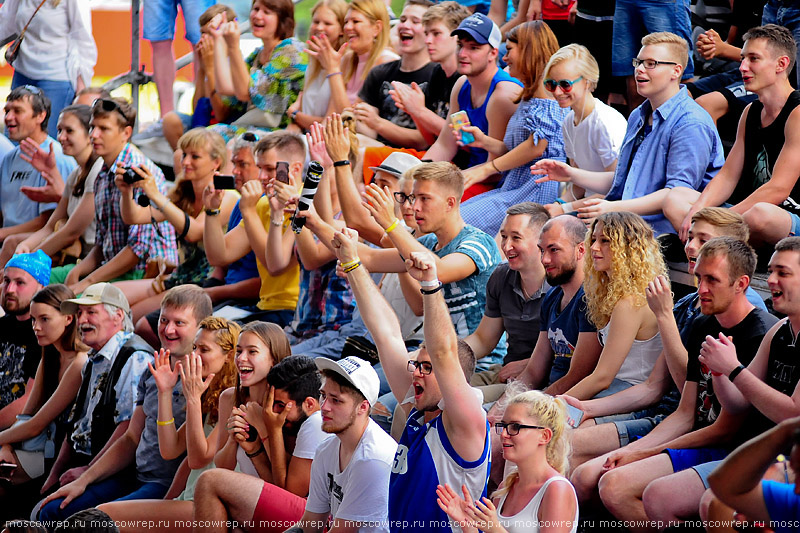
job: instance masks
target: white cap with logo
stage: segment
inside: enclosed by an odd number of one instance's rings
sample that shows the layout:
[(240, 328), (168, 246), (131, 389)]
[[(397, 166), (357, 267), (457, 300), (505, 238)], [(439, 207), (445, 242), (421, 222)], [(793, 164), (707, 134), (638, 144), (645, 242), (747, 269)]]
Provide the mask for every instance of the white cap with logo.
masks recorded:
[(380, 385), (380, 380), (376, 372), (372, 367), (370, 363), (357, 357), (349, 356), (338, 361), (334, 361), (324, 357), (319, 357), (315, 359), (316, 364), (319, 370), (328, 370), (339, 374), (352, 384), (354, 388), (360, 391), (372, 406), (376, 403), (378, 398)]

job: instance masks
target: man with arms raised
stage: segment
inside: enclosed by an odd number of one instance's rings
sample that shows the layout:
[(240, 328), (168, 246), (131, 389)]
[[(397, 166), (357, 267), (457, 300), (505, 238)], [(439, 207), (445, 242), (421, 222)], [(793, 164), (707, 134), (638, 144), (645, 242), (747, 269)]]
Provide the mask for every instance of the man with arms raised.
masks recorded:
[(441, 292), (442, 283), (437, 276), (436, 259), (430, 251), (411, 252), (406, 262), (410, 275), (420, 282), (423, 298), (425, 343), (413, 361), (409, 359), (396, 317), (357, 257), (357, 234), (350, 229), (335, 233), (333, 244), (339, 260), (343, 264), (367, 326), (375, 341), (383, 368), (395, 397), (402, 403), (413, 391), (413, 406), (403, 402), (403, 409), (408, 418), (394, 461), (389, 489), (389, 515), (391, 531), (450, 531), (447, 518), (430, 495), (438, 484), (449, 483), (454, 486), (466, 485), (472, 494), (484, 494), (489, 468), (489, 429), (481, 398), (468, 384), (476, 361), (468, 344), (457, 339)]

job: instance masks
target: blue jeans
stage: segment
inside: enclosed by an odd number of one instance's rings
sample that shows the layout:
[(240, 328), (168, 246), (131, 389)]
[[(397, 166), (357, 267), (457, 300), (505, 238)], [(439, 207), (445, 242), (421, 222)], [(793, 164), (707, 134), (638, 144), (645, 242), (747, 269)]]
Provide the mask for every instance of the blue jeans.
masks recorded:
[(128, 470), (110, 477), (102, 481), (89, 485), (84, 493), (70, 502), (63, 510), (59, 508), (63, 500), (62, 498), (56, 499), (41, 507), (39, 514), (39, 521), (53, 523), (53, 521), (63, 520), (80, 511), (91, 508), (106, 502), (146, 499), (162, 499), (168, 490), (168, 486), (153, 482), (147, 483), (140, 482)]
[(150, 41), (170, 41), (174, 40), (175, 22), (177, 15), (177, 7), (180, 3), (184, 16), (186, 37), (194, 46), (199, 41), (201, 34), (198, 20), (205, 10), (216, 2), (211, 0), (146, 0), (143, 6), (143, 37)]
[[(631, 62), (637, 55), (641, 47), (641, 38), (650, 33), (665, 31), (671, 32), (685, 39), (691, 51), (693, 45), (691, 33), (690, 14), (690, 0), (617, 0), (614, 18), (612, 43), (612, 76), (632, 76), (634, 70)], [(687, 66), (683, 74), (683, 80), (693, 77), (693, 62), (690, 52)]]
[(57, 136), (57, 123), (60, 112), (65, 107), (71, 104), (75, 96), (75, 92), (71, 82), (65, 81), (36, 80), (28, 77), (16, 70), (14, 73), (11, 86), (12, 90), (17, 87), (24, 85), (30, 85), (38, 87), (50, 99), (51, 105), (50, 114), (47, 127), (48, 135), (55, 139)]
[[(785, 3), (781, 0), (769, 0), (764, 7), (762, 15), (762, 24), (765, 25), (771, 23), (786, 27), (791, 32), (800, 53), (800, 9), (796, 2), (789, 3)], [(800, 86), (800, 69), (796, 69), (797, 81), (797, 86)]]

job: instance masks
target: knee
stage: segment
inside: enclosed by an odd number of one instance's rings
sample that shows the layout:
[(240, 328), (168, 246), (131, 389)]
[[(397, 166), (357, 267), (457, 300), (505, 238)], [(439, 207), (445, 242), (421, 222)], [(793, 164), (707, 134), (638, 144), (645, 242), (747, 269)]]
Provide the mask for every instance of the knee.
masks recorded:
[(625, 474), (618, 469), (614, 469), (607, 472), (600, 477), (598, 484), (598, 489), (599, 495), (604, 505), (613, 513), (617, 509), (630, 503), (632, 495), (630, 494), (631, 482)]
[(707, 489), (701, 498), (700, 502), (699, 511), (700, 517), (704, 522), (709, 520), (709, 510), (713, 503), (716, 498), (711, 489)]
[(590, 500), (597, 486), (601, 473), (596, 465), (590, 462), (581, 465), (575, 468), (570, 478), (580, 502), (584, 502)]
[(223, 469), (215, 468), (206, 471), (200, 475), (195, 486), (194, 497), (194, 501), (198, 502), (202, 501), (207, 502), (212, 498), (216, 498), (216, 487)]
[(647, 515), (651, 520), (667, 522), (672, 519), (669, 506), (670, 499), (675, 497), (674, 488), (667, 485), (670, 485), (662, 479), (657, 479), (648, 484), (642, 495), (642, 500), (645, 511)]
[(774, 215), (776, 206), (763, 202), (759, 202), (754, 205), (742, 215), (750, 229), (751, 233), (759, 233), (774, 226), (776, 221)]

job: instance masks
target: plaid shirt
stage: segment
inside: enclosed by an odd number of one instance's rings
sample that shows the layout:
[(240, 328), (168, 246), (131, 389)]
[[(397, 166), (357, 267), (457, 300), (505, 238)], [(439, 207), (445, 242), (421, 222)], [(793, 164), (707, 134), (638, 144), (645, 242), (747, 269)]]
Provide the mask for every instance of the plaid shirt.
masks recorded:
[[(105, 165), (97, 177), (95, 186), (96, 232), (95, 244), (102, 248), (104, 263), (112, 259), (126, 247), (130, 247), (139, 259), (136, 270), (144, 270), (149, 258), (163, 257), (167, 262), (178, 265), (178, 256), (174, 227), (167, 222), (158, 223), (156, 228), (153, 224), (127, 225), (123, 222), (121, 214), (121, 193), (114, 183), (115, 171), (117, 167), (146, 166), (154, 176), (160, 192), (167, 194), (164, 176), (160, 169), (131, 144), (126, 145), (110, 168)], [(142, 189), (134, 188), (134, 200), (143, 195)]]

